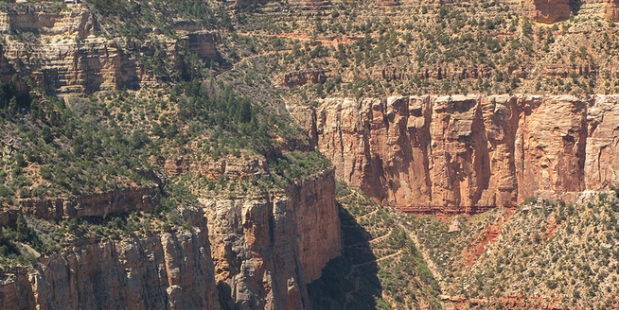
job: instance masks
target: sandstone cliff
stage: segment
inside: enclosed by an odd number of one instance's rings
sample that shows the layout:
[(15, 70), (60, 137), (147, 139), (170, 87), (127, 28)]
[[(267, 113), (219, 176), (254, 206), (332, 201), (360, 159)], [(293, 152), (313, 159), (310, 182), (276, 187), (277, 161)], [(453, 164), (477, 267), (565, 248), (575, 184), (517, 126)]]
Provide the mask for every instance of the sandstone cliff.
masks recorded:
[(154, 57), (155, 53), (165, 56), (171, 60), (171, 69), (180, 70), (184, 56), (192, 53), (201, 58), (217, 59), (220, 57), (216, 47), (220, 39), (217, 33), (203, 30), (189, 22), (177, 22), (178, 39), (171, 39), (151, 30), (152, 38), (141, 41), (118, 38), (112, 39), (97, 35), (99, 26), (93, 13), (81, 5), (73, 5), (67, 10), (56, 13), (47, 13), (45, 7), (24, 4), (7, 13), (0, 13), (0, 33), (8, 34), (0, 50), (0, 81), (4, 83), (11, 80), (17, 72), (22, 77), (30, 76), (33, 86), (49, 92), (68, 93), (79, 93), (103, 90), (112, 90), (123, 87), (136, 88), (145, 83), (156, 83), (157, 79), (152, 70), (139, 61), (138, 57)]
[(215, 271), (220, 297), (229, 309), (306, 309), (310, 307), (306, 284), (320, 277), (321, 270), (329, 260), (339, 255), (341, 246), (339, 220), (335, 203), (335, 188), (333, 171), (327, 171), (313, 178), (301, 181), (289, 187), (285, 193), (273, 193), (266, 197), (249, 200), (204, 200), (209, 220), (209, 230), (215, 267)]
[(432, 212), (437, 210), (448, 212), (476, 212), (497, 206), (514, 206), (531, 196), (539, 196), (551, 199), (570, 199), (582, 190), (599, 190), (619, 186), (617, 158), (619, 135), (615, 129), (619, 115), (616, 96), (598, 96), (582, 99), (566, 96), (550, 97), (506, 95), (502, 96), (406, 97), (392, 97), (385, 99), (333, 99), (319, 100), (315, 112), (295, 108), (293, 114), (310, 116), (311, 122), (306, 122), (306, 129), (321, 151), (332, 160), (336, 168), (336, 177), (360, 189), (379, 201), (393, 206), (408, 207), (407, 211)]
[[(153, 236), (102, 242), (85, 237), (57, 254), (40, 256), (34, 268), (13, 268), (0, 282), (0, 306), (5, 309), (90, 309), (98, 307), (132, 309), (271, 309), (310, 309), (306, 284), (320, 277), (321, 271), (329, 260), (339, 255), (341, 247), (340, 224), (335, 201), (334, 170), (328, 170), (290, 185), (285, 191), (273, 192), (265, 196), (249, 197), (235, 200), (203, 199), (203, 208), (181, 209), (182, 217), (193, 225), (191, 229), (178, 227), (170, 233), (162, 232)], [(101, 217), (111, 213), (129, 212), (141, 208), (147, 210), (159, 202), (158, 186), (99, 194), (67, 200), (47, 201), (24, 201), (20, 209), (8, 209), (0, 212), (0, 225), (14, 226), (19, 213), (40, 219), (56, 220), (84, 217)]]
[(527, 8), (530, 8), (530, 12), (529, 15), (534, 21), (548, 24), (552, 23), (569, 18), (571, 13), (570, 2), (569, 0), (531, 0), (527, 1), (523, 1), (523, 5)]
[[(208, 239), (208, 232), (204, 221), (194, 221), (194, 226), (191, 231), (183, 230), (172, 233), (165, 233), (161, 235), (118, 242), (113, 241), (69, 248), (58, 254), (40, 257), (38, 265), (34, 269), (16, 268), (12, 276), (0, 281), (0, 306), (4, 309), (95, 309), (99, 308), (134, 309), (220, 309)], [(202, 212), (197, 211), (189, 217), (202, 218)]]

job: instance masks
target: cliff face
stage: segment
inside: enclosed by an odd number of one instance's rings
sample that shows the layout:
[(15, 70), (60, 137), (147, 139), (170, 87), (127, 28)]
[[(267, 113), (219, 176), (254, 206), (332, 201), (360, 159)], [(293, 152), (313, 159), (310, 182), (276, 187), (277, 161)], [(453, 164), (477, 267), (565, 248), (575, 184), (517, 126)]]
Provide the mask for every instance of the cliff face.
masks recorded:
[(335, 185), (332, 171), (327, 171), (314, 178), (302, 181), (290, 187), (286, 193), (275, 193), (265, 198), (244, 201), (216, 200), (204, 201), (209, 219), (209, 230), (218, 289), (221, 300), (229, 309), (305, 309), (310, 307), (305, 284), (318, 278), (324, 265), (331, 259), (339, 255), (341, 246), (339, 220), (335, 203)]
[(120, 39), (108, 40), (101, 36), (95, 36), (98, 25), (92, 13), (81, 5), (73, 5), (67, 10), (56, 13), (47, 13), (39, 7), (23, 4), (23, 10), (0, 14), (0, 33), (9, 34), (20, 33), (17, 37), (10, 36), (2, 46), (0, 53), (0, 81), (7, 82), (19, 71), (20, 77), (30, 76), (34, 87), (39, 87), (44, 90), (61, 93), (77, 93), (116, 89), (122, 86), (137, 88), (143, 83), (155, 83), (156, 79), (151, 70), (140, 64), (135, 56), (153, 57), (159, 47), (172, 61), (173, 69), (179, 70), (185, 53), (194, 53), (203, 58), (218, 58), (219, 54), (216, 47), (220, 39), (217, 34), (190, 27), (187, 23), (177, 23), (178, 39), (174, 40), (163, 36), (158, 36), (158, 44), (149, 40), (141, 42)]
[[(16, 269), (14, 276), (0, 282), (0, 304), (3, 309), (95, 309), (100, 307), (121, 309), (220, 309), (214, 278), (213, 264), (210, 255), (207, 229), (204, 221), (194, 221), (194, 228), (190, 231), (186, 230), (149, 237), (120, 242), (108, 242), (69, 248), (61, 253), (38, 259), (40, 263), (34, 270)], [(189, 216), (195, 219), (202, 217), (202, 212), (197, 211)]]
[(153, 207), (160, 202), (160, 191), (157, 185), (132, 189), (116, 190), (98, 194), (86, 195), (71, 199), (58, 199), (26, 200), (21, 203), (21, 212), (38, 218), (52, 220), (60, 220), (70, 218), (79, 218), (87, 216), (92, 216), (101, 217), (107, 214), (119, 214), (133, 211), (139, 209), (147, 211), (152, 211)]
[[(619, 186), (616, 142), (619, 136), (615, 129), (619, 110), (614, 106), (617, 96), (598, 96), (582, 100), (574, 97), (498, 96), (423, 97), (392, 97), (385, 99), (329, 99), (318, 101), (319, 105), (306, 128), (323, 153), (331, 159), (336, 167), (336, 177), (362, 190), (381, 202), (410, 211), (427, 212), (434, 210), (461, 212), (475, 212), (497, 206), (514, 206), (529, 196), (539, 196), (551, 199), (568, 199), (583, 190), (597, 190)], [(307, 115), (313, 113), (297, 108), (292, 114)]]
[(607, 0), (605, 1), (604, 2), (604, 8), (605, 16), (610, 19), (615, 21), (619, 21), (619, 1), (615, 0)]
[[(98, 307), (132, 309), (291, 309), (305, 309), (310, 308), (306, 284), (320, 277), (322, 269), (329, 260), (339, 255), (341, 246), (340, 227), (335, 198), (334, 173), (330, 170), (291, 185), (286, 191), (272, 193), (264, 197), (249, 197), (237, 200), (205, 200), (203, 209), (183, 209), (182, 216), (194, 226), (191, 230), (181, 229), (157, 235), (120, 241), (99, 242), (86, 238), (77, 240), (74, 245), (50, 256), (40, 256), (38, 265), (32, 269), (20, 268), (10, 271), (11, 275), (0, 281), (0, 306), (4, 309), (93, 309)], [(148, 209), (151, 205), (159, 203), (158, 186), (140, 189), (105, 193), (64, 201), (24, 201), (20, 209), (3, 210), (0, 214), (0, 224), (14, 227), (19, 213), (41, 219), (57, 220), (129, 212), (138, 208)]]
[(530, 7), (531, 9), (530, 17), (537, 22), (549, 24), (552, 23), (569, 18), (571, 13), (570, 2), (569, 0), (530, 0), (525, 2), (524, 3), (525, 7)]

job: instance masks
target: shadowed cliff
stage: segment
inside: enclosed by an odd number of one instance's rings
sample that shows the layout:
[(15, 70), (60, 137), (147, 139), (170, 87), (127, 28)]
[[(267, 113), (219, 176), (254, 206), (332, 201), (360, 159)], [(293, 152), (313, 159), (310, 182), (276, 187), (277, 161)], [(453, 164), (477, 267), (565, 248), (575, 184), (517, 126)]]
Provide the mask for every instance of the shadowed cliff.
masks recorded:
[(366, 196), (339, 183), (338, 193), (339, 215), (341, 221), (343, 246), (342, 255), (330, 261), (326, 266), (320, 278), (307, 286), (313, 309), (383, 309), (388, 308), (415, 309), (419, 308), (439, 309), (437, 296), (441, 290), (411, 238), (396, 216), (388, 209), (374, 203)]

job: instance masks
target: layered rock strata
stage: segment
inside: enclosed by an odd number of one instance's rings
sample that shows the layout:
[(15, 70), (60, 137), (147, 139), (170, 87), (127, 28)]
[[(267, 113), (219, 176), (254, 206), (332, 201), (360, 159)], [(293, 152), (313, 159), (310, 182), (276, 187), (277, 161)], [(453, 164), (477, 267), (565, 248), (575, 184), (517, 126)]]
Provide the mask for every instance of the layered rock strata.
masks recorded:
[[(137, 238), (120, 242), (111, 241), (69, 248), (58, 254), (39, 258), (39, 264), (34, 269), (19, 268), (13, 272), (13, 276), (0, 281), (0, 309), (95, 309), (99, 308), (116, 309), (220, 309), (209, 245), (207, 228), (204, 221), (194, 221), (194, 228), (145, 238)], [(199, 210), (192, 213), (191, 218), (200, 218), (203, 214)]]
[(0, 81), (4, 83), (10, 81), (17, 72), (20, 77), (30, 76), (33, 86), (49, 92), (68, 93), (79, 93), (103, 90), (112, 90), (123, 87), (136, 88), (145, 83), (156, 83), (157, 78), (150, 68), (146, 68), (138, 60), (137, 55), (148, 58), (163, 52), (170, 59), (174, 70), (182, 70), (184, 55), (195, 54), (201, 58), (219, 59), (219, 55), (216, 46), (221, 40), (217, 33), (196, 29), (189, 23), (178, 23), (178, 40), (171, 40), (153, 31), (151, 38), (157, 38), (141, 41), (127, 41), (121, 38), (108, 39), (95, 35), (98, 25), (94, 15), (81, 5), (73, 5), (67, 10), (56, 13), (46, 13), (45, 7), (23, 4), (23, 10), (0, 14), (0, 33), (11, 34), (19, 33), (19, 36), (10, 36), (0, 49)]
[(161, 196), (159, 186), (153, 185), (149, 187), (122, 189), (96, 194), (86, 195), (79, 197), (68, 199), (47, 199), (37, 200), (29, 199), (21, 202), (21, 211), (25, 214), (33, 216), (37, 218), (52, 220), (59, 220), (72, 218), (91, 217), (101, 217), (108, 214), (119, 214), (131, 212), (138, 209), (147, 211), (151, 211), (155, 205), (159, 204)]
[(39, 35), (54, 35), (75, 34), (84, 37), (93, 33), (95, 26), (94, 18), (92, 13), (80, 5), (76, 6), (72, 6), (70, 10), (64, 10), (43, 6), (22, 4), (9, 8), (7, 12), (0, 12), (0, 33), (5, 34), (12, 34), (16, 32), (30, 32)]
[(168, 159), (162, 158), (158, 159), (158, 164), (166, 170), (171, 175), (180, 175), (189, 172), (196, 172), (202, 176), (211, 179), (217, 179), (221, 176), (225, 175), (230, 178), (235, 179), (248, 179), (252, 177), (259, 177), (267, 175), (267, 163), (262, 159), (255, 159), (247, 160), (234, 157), (222, 158), (216, 161), (210, 161), (206, 160), (198, 161), (188, 157), (181, 156), (174, 159)]
[(551, 199), (573, 199), (583, 190), (600, 190), (619, 186), (619, 132), (616, 127), (619, 120), (619, 109), (616, 96), (596, 96), (583, 99), (569, 96), (504, 96), (392, 97), (385, 99), (321, 99), (315, 111), (297, 107), (290, 112), (312, 121), (305, 121), (306, 130), (321, 151), (332, 160), (336, 168), (336, 177), (363, 191), (382, 203), (421, 212), (479, 212), (497, 206), (513, 207), (528, 197), (535, 196)]
[(21, 200), (18, 207), (11, 207), (0, 210), (0, 225), (14, 227), (19, 214), (26, 215), (41, 219), (52, 220), (58, 220), (87, 217), (102, 217), (109, 214), (122, 214), (131, 212), (137, 210), (152, 211), (153, 207), (160, 203), (161, 197), (159, 184), (153, 184), (148, 186), (133, 188), (121, 189), (100, 193), (68, 198), (46, 199), (25, 199)]
[[(284, 191), (272, 192), (265, 196), (249, 197), (233, 200), (203, 199), (203, 208), (181, 209), (181, 215), (194, 227), (190, 230), (177, 227), (173, 232), (119, 241), (102, 242), (86, 238), (77, 240), (74, 245), (50, 256), (41, 256), (36, 267), (11, 269), (0, 282), (0, 309), (89, 309), (98, 307), (123, 309), (311, 309), (305, 284), (319, 278), (323, 268), (329, 260), (339, 255), (341, 247), (340, 225), (335, 198), (334, 170), (328, 170), (291, 185)], [(146, 202), (156, 204), (159, 198), (158, 185), (139, 190), (112, 192), (62, 202), (25, 201), (20, 209), (3, 210), (0, 214), (1, 225), (13, 226), (20, 213), (33, 217), (48, 219), (61, 219), (129, 212), (139, 207), (147, 208)]]

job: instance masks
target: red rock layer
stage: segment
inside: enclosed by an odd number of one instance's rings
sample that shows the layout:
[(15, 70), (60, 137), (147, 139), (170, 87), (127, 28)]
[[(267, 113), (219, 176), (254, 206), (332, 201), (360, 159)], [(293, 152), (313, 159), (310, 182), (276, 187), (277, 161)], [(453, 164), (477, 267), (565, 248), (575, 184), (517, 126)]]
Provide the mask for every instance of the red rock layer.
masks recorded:
[(526, 7), (531, 7), (530, 14), (529, 14), (532, 19), (537, 22), (549, 24), (562, 20), (568, 19), (571, 13), (570, 2), (569, 0), (528, 0), (523, 2)]
[(600, 190), (619, 185), (619, 131), (615, 129), (619, 119), (618, 97), (601, 96), (584, 99), (569, 97), (506, 96), (392, 97), (385, 100), (373, 99), (328, 99), (320, 101), (315, 113), (296, 108), (290, 111), (294, 114), (307, 116), (312, 113), (312, 122), (306, 122), (306, 128), (321, 151), (332, 160), (336, 168), (336, 177), (362, 190), (372, 197), (388, 205), (413, 208), (420, 210), (462, 210), (466, 213), (497, 206), (515, 206), (529, 196), (571, 200), (582, 190)]
[(114, 309), (220, 309), (218, 294), (215, 284), (213, 264), (210, 255), (207, 229), (204, 221), (195, 220), (202, 217), (202, 211), (186, 215), (195, 226), (191, 231), (185, 230), (144, 238), (137, 238), (120, 242), (93, 243), (69, 248), (58, 254), (40, 258), (36, 269), (17, 268), (11, 271), (15, 276), (0, 280), (0, 309), (93, 309), (97, 308)]
[(604, 10), (606, 17), (610, 19), (615, 21), (619, 21), (619, 1), (617, 0), (605, 0), (604, 3)]
[(322, 269), (329, 260), (338, 256), (341, 248), (341, 241), (338, 211), (335, 202), (335, 187), (333, 171), (327, 171), (314, 177), (300, 181), (289, 187), (286, 193), (272, 193), (268, 198), (243, 201), (218, 200), (208, 201), (205, 209), (209, 218), (209, 230), (216, 276), (220, 297), (227, 302), (226, 307), (233, 309), (305, 309), (310, 307), (306, 288), (306, 284), (320, 277)]

